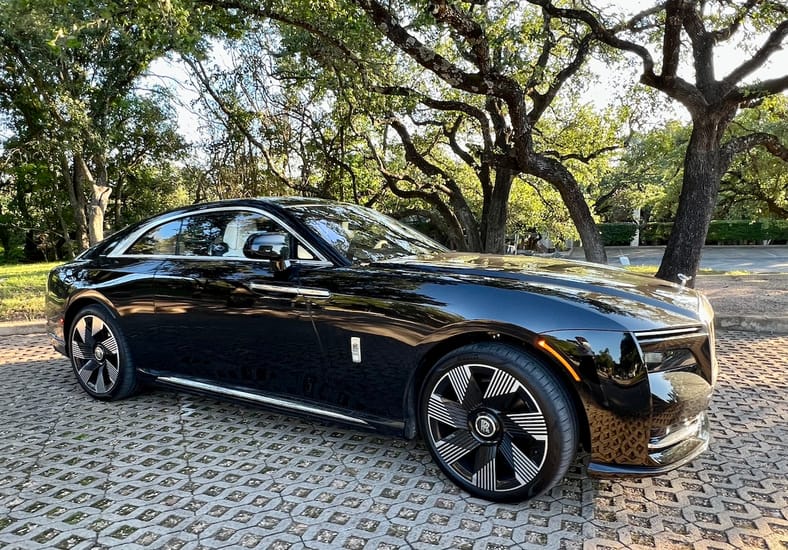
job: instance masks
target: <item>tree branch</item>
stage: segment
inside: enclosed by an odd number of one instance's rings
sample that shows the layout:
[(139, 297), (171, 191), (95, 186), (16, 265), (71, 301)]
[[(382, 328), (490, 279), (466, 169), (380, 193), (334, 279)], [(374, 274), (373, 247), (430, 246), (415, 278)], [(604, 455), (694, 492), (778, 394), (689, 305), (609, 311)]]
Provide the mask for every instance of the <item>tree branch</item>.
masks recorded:
[(451, 176), (444, 170), (438, 166), (428, 161), (416, 148), (409, 133), (403, 124), (397, 119), (392, 117), (388, 120), (390, 125), (399, 135), (405, 151), (405, 158), (427, 176), (434, 177), (439, 177), (447, 185), (440, 185), (436, 187), (448, 196), (456, 194), (459, 188)]
[(413, 89), (401, 86), (373, 86), (371, 89), (376, 92), (384, 95), (416, 98), (419, 102), (428, 107), (442, 111), (452, 111), (461, 112), (466, 114), (478, 121), (485, 147), (492, 147), (492, 139), (490, 135), (490, 121), (483, 110), (464, 102), (453, 100), (438, 100), (425, 95)]
[(432, 14), (438, 22), (444, 23), (465, 39), (470, 46), (474, 63), (482, 74), (488, 74), (491, 70), (491, 60), (488, 42), (481, 26), (455, 7), (450, 5), (444, 0), (431, 0)]
[(377, 0), (355, 0), (356, 4), (364, 10), (379, 30), (395, 45), (420, 65), (432, 72), (451, 86), (470, 93), (502, 95), (504, 91), (501, 80), (509, 80), (497, 75), (468, 74), (444, 57), (427, 46), (398, 23), (390, 11)]
[(205, 90), (216, 103), (219, 108), (233, 126), (245, 136), (247, 140), (259, 150), (265, 159), (268, 168), (275, 177), (282, 183), (291, 188), (292, 184), (288, 178), (275, 167), (265, 144), (255, 137), (244, 124), (240, 123), (237, 119), (236, 113), (229, 107), (221, 96), (214, 90), (206, 73), (202, 65), (199, 61), (183, 56), (184, 61), (191, 69)]
[(443, 131), (449, 142), (449, 144), (452, 150), (463, 162), (474, 170), (478, 172), (479, 167), (478, 164), (471, 154), (469, 153), (460, 146), (457, 140), (457, 134), (464, 117), (458, 116), (450, 127), (444, 127)]
[(242, 0), (197, 0), (197, 4), (228, 9), (235, 9), (261, 19), (268, 19), (299, 28), (320, 39), (321, 43), (327, 44), (338, 50), (342, 57), (350, 61), (359, 71), (362, 80), (366, 81), (366, 67), (362, 60), (347, 46), (333, 35), (308, 22), (285, 14), (258, 3), (248, 4)]
[(583, 155), (579, 153), (572, 153), (564, 155), (560, 155), (557, 151), (544, 151), (543, 155), (551, 156), (559, 159), (562, 163), (567, 160), (575, 160), (587, 164), (592, 160), (601, 156), (606, 153), (623, 148), (619, 145), (614, 145), (612, 146), (607, 146), (594, 151), (586, 155)]
[(551, 105), (564, 83), (581, 68), (590, 50), (590, 46), (592, 35), (588, 34), (582, 38), (572, 61), (561, 70), (555, 77), (548, 90), (544, 94), (540, 94), (534, 91), (529, 94), (533, 102), (533, 107), (528, 115), (529, 120), (532, 126), (541, 118), (547, 108)]
[(544, 10), (542, 10), (543, 24), (542, 29), (545, 34), (545, 39), (542, 45), (542, 49), (529, 79), (525, 87), (527, 93), (536, 88), (541, 81), (544, 74), (552, 52), (555, 45), (555, 41), (550, 28), (551, 16)]
[(745, 4), (741, 6), (731, 22), (728, 26), (710, 33), (711, 38), (715, 44), (728, 40), (738, 31), (744, 19), (749, 13), (752, 8), (759, 4), (763, 3), (763, 0), (748, 0)]
[[(759, 50), (749, 59), (743, 63), (722, 80), (723, 85), (727, 91), (733, 90), (738, 83), (747, 76), (761, 67), (769, 58), (772, 54), (781, 49), (783, 40), (788, 36), (788, 19), (781, 22), (769, 35)], [(776, 80), (784, 80), (788, 77)]]
[(722, 147), (722, 156), (725, 168), (727, 168), (735, 155), (759, 146), (765, 149), (774, 156), (788, 163), (788, 147), (782, 144), (777, 136), (762, 132), (756, 132), (751, 134), (732, 139)]
[(683, 4), (683, 0), (668, 0), (665, 6), (665, 29), (662, 50), (663, 57), (661, 75), (664, 78), (675, 78), (680, 60), (681, 42), (682, 18), (681, 9)]
[(552, 4), (552, 0), (527, 0), (532, 4), (540, 6), (554, 16), (583, 22), (591, 29), (594, 38), (605, 44), (619, 50), (632, 53), (640, 58), (643, 68), (640, 80), (643, 83), (661, 91), (680, 102), (689, 108), (696, 110), (707, 103), (700, 91), (680, 77), (664, 77), (654, 72), (654, 60), (647, 48), (639, 44), (618, 37), (615, 33), (625, 30), (632, 30), (630, 27), (643, 18), (645, 14), (651, 14), (651, 10), (638, 14), (625, 23), (610, 29), (606, 28), (591, 12), (584, 10), (559, 8)]

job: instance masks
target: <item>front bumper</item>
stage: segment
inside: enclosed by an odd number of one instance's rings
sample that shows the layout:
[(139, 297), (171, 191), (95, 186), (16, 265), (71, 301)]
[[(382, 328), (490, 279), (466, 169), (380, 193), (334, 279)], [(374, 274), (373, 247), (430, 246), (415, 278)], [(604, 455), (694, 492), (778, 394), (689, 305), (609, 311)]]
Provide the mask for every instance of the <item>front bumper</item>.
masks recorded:
[(551, 345), (565, 353), (582, 380), (576, 385), (589, 427), (586, 443), (592, 455), (588, 470), (592, 476), (644, 476), (657, 475), (678, 467), (692, 460), (708, 448), (710, 441), (708, 413), (717, 367), (714, 355), (714, 335), (707, 327), (700, 325), (637, 333), (594, 331), (562, 331), (549, 334)]
[(47, 336), (51, 344), (55, 350), (64, 355), (67, 355), (67, 351), (66, 346), (63, 328), (61, 321), (62, 318), (59, 315), (54, 318), (49, 318), (47, 321)]
[(688, 433), (682, 439), (666, 449), (648, 454), (650, 465), (621, 464), (613, 464), (596, 462), (592, 459), (587, 468), (588, 474), (597, 477), (646, 477), (659, 475), (680, 467), (690, 462), (707, 450), (710, 442), (710, 430), (708, 416), (705, 412), (700, 415), (696, 422), (697, 428), (693, 433)]

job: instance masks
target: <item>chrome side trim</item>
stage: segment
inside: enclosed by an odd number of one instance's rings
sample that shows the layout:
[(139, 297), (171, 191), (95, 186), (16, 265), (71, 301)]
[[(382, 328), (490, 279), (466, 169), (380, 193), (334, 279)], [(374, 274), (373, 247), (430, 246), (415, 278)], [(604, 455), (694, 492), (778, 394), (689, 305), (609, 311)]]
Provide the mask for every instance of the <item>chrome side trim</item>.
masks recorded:
[(259, 395), (254, 393), (237, 390), (214, 385), (178, 377), (158, 377), (157, 380), (171, 384), (207, 391), (232, 397), (240, 398), (264, 404), (298, 411), (351, 423), (363, 425), (369, 425), (366, 421), (343, 414), (314, 407), (286, 399)]
[[(109, 257), (118, 257), (138, 259), (157, 260), (170, 260), (210, 262), (225, 261), (252, 262), (270, 264), (270, 260), (264, 259), (257, 259), (235, 256), (228, 257), (222, 256), (208, 256), (186, 255), (164, 254), (160, 255), (146, 254), (129, 254), (117, 255)], [(317, 267), (331, 267), (335, 265), (329, 261), (317, 260), (306, 260), (290, 259), (289, 262), (294, 265), (303, 265)]]

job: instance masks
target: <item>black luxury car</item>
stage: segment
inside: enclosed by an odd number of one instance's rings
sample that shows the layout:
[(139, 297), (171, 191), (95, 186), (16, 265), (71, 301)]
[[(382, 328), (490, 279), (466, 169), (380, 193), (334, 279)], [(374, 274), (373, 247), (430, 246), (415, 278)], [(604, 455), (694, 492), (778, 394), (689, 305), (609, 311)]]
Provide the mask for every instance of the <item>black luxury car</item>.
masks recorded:
[(545, 258), (454, 253), (409, 228), (370, 209), (343, 203), (293, 197), (223, 201), (175, 210), (124, 229), (51, 272), (48, 282), (48, 331), (56, 349), (70, 357), (78, 383), (94, 398), (110, 400), (127, 397), (147, 383), (254, 403), (271, 408), (412, 438), (421, 436), (446, 475), (471, 494), (493, 500), (521, 500), (542, 493), (561, 480), (581, 446), (590, 451), (589, 473), (610, 476), (660, 474), (692, 460), (709, 445), (707, 410), (716, 375), (712, 310), (704, 297), (689, 288), (599, 265)]

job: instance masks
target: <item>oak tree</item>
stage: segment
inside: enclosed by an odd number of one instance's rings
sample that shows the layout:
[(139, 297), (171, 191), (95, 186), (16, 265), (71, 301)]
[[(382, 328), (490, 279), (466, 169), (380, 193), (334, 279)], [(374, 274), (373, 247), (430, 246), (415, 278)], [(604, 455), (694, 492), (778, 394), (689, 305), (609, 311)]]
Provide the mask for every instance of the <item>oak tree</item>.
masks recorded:
[[(683, 106), (691, 116), (692, 128), (683, 163), (682, 187), (674, 224), (657, 277), (677, 281), (680, 274), (694, 276), (698, 269), (702, 248), (717, 201), (722, 178), (738, 154), (760, 147), (783, 161), (788, 161), (788, 147), (774, 134), (759, 132), (731, 135), (729, 128), (738, 110), (758, 107), (763, 100), (788, 89), (788, 73), (785, 66), (777, 68), (777, 76), (761, 79), (753, 77), (785, 43), (788, 36), (788, 7), (783, 2), (771, 0), (747, 0), (743, 2), (686, 0), (668, 0), (656, 3), (627, 18), (590, 8), (585, 3), (583, 9), (565, 8), (551, 0), (527, 0), (555, 17), (585, 23), (594, 39), (612, 48), (634, 56), (640, 62), (640, 82), (666, 95)], [(740, 51), (740, 61), (728, 74), (719, 75), (717, 69), (720, 47), (741, 42), (754, 43), (750, 51)]]

